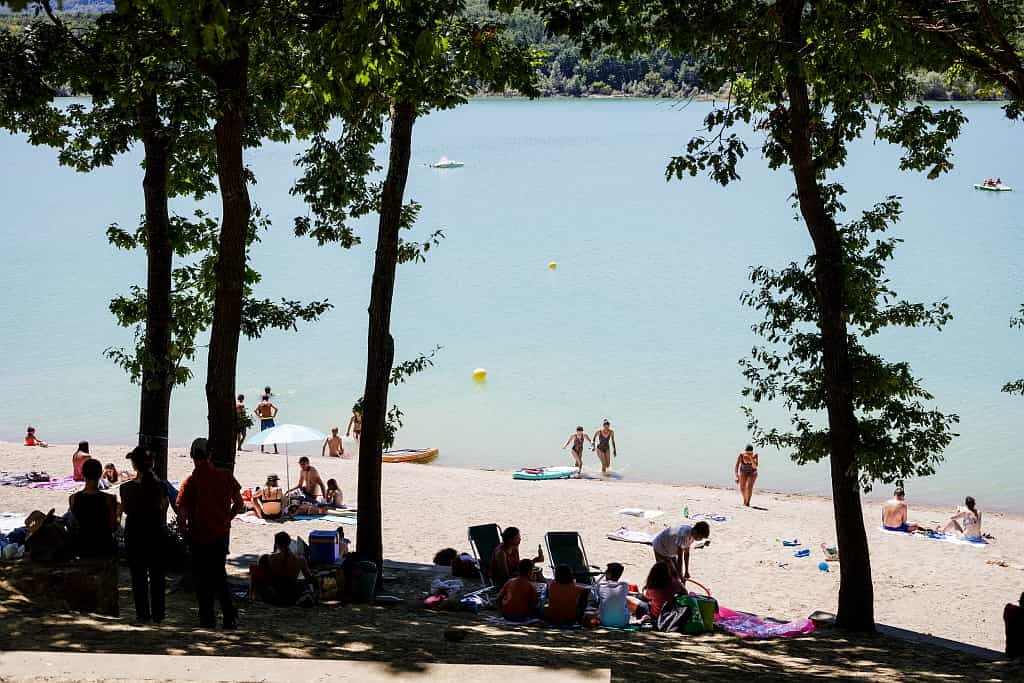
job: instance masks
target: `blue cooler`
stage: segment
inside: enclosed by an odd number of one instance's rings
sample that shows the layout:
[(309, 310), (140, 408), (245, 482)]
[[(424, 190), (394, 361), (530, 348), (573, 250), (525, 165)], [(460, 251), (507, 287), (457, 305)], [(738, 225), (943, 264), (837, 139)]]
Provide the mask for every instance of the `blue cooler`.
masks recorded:
[(309, 559), (312, 564), (337, 564), (340, 558), (340, 551), (339, 538), (336, 531), (318, 530), (310, 533), (309, 538)]

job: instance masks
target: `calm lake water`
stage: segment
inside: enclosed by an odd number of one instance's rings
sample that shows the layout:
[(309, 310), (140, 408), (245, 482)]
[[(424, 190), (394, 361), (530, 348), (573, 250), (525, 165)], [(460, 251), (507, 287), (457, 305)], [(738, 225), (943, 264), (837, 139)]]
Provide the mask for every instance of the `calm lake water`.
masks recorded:
[[(791, 176), (770, 171), (755, 152), (742, 164), (743, 181), (724, 189), (702, 178), (665, 182), (662, 172), (670, 154), (681, 152), (710, 104), (620, 100), (516, 101), (490, 99), (428, 117), (417, 124), (408, 195), (424, 204), (416, 235), (443, 228), (446, 238), (425, 263), (399, 268), (393, 326), (398, 360), (442, 346), (435, 366), (391, 393), (406, 415), (398, 447), (438, 446), (442, 463), (499, 468), (566, 463), (570, 456), (559, 448), (578, 423), (592, 433), (606, 416), (616, 430), (620, 455), (614, 467), (627, 478), (730, 484), (734, 455), (747, 441), (738, 360), (750, 351), (755, 314), (738, 303), (750, 266), (803, 260), (811, 242), (790, 207)], [(1016, 449), (1024, 401), (999, 392), (1004, 381), (1024, 375), (1024, 333), (1007, 325), (1024, 300), (1022, 193), (974, 192), (972, 183), (997, 174), (1010, 184), (1023, 184), (1024, 127), (1007, 122), (996, 104), (971, 104), (952, 173), (937, 181), (896, 171), (896, 150), (866, 141), (856, 145), (845, 173), (850, 210), (863, 208), (891, 193), (904, 196), (905, 217), (893, 232), (905, 241), (889, 271), (895, 289), (908, 298), (929, 302), (946, 296), (956, 317), (943, 332), (903, 330), (870, 341), (870, 348), (909, 362), (942, 407), (963, 420), (938, 476), (908, 483), (912, 499), (951, 504), (972, 493), (983, 507), (1024, 511), (1024, 464)], [(0, 313), (2, 336), (0, 439), (18, 440), (29, 422), (52, 441), (131, 442), (137, 429), (137, 390), (103, 355), (104, 348), (131, 342), (106, 309), (111, 296), (144, 279), (144, 257), (111, 249), (103, 235), (109, 223), (134, 227), (143, 208), (138, 153), (121, 159), (115, 167), (83, 175), (56, 166), (54, 152), (0, 133), (3, 181), (0, 185)], [(247, 156), (260, 181), (251, 195), (275, 223), (251, 253), (266, 297), (329, 298), (336, 307), (319, 323), (241, 344), (238, 387), (254, 405), (262, 385), (273, 385), (282, 421), (343, 429), (364, 380), (366, 308), (373, 255), (374, 224), (364, 224), (365, 244), (348, 251), (293, 237), (290, 224), (305, 207), (288, 193), (300, 144), (257, 149)], [(783, 454), (765, 449), (759, 486), (827, 494), (827, 467), (797, 467)], [(181, 445), (205, 431), (204, 359), (192, 383), (174, 392), (171, 442)], [(438, 172), (425, 165), (443, 155), (466, 162), (462, 169)], [(485, 386), (474, 385), (470, 374), (478, 366), (490, 372)], [(765, 407), (759, 414), (785, 424), (781, 410)]]

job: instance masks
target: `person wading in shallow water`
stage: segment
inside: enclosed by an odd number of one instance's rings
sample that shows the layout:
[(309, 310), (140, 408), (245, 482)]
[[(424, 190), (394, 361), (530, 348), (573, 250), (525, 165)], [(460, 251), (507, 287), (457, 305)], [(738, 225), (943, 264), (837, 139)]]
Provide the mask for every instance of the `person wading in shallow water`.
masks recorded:
[(610, 429), (610, 421), (604, 420), (601, 429), (597, 430), (594, 435), (592, 441), (592, 450), (596, 450), (597, 454), (602, 466), (602, 474), (607, 474), (610, 463), (612, 457), (617, 457), (617, 449), (614, 430)]
[(568, 439), (562, 448), (565, 448), (572, 444), (572, 451), (576, 466), (581, 473), (582, 468), (582, 455), (585, 441), (591, 441), (590, 437), (585, 432), (583, 426), (578, 426), (575, 431)]

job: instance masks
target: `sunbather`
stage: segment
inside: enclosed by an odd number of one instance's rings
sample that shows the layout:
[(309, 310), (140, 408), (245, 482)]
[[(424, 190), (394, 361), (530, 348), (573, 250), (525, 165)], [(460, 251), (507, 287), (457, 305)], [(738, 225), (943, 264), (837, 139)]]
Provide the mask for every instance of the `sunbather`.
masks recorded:
[(630, 620), (630, 613), (627, 603), (627, 599), (629, 592), (629, 584), (619, 580), (624, 570), (623, 565), (614, 562), (607, 565), (604, 577), (595, 584), (592, 590), (598, 605), (598, 614), (600, 625), (619, 628), (627, 626)]
[[(502, 533), (502, 542), (496, 547), (491, 559), (489, 567), (489, 575), (494, 586), (503, 586), (506, 581), (518, 574), (521, 564), (520, 560), (519, 547), (521, 543), (521, 537), (519, 529), (515, 527), (506, 527)], [(538, 553), (531, 563), (540, 563), (544, 561), (544, 555), (539, 545)]]
[(37, 437), (36, 432), (34, 427), (28, 426), (26, 430), (26, 435), (24, 441), (24, 446), (31, 446), (48, 447), (48, 444)]
[(962, 534), (964, 540), (973, 541), (982, 541), (981, 513), (976, 508), (975, 498), (967, 495), (964, 507), (958, 507), (957, 511), (950, 519), (946, 526), (941, 529), (942, 534), (954, 529)]
[(920, 529), (919, 525), (915, 523), (907, 521), (908, 511), (908, 507), (905, 501), (905, 493), (903, 487), (899, 487), (895, 489), (893, 498), (885, 503), (882, 508), (882, 524), (884, 529), (890, 531), (914, 533)]
[(578, 586), (575, 581), (572, 571), (568, 565), (560, 564), (555, 568), (554, 581), (548, 586), (548, 601), (544, 611), (544, 617), (550, 623), (556, 625), (570, 625), (579, 622), (585, 610), (589, 588)]
[[(305, 557), (298, 556), (291, 551), (291, 537), (284, 531), (276, 533), (274, 539), (275, 551), (270, 555), (262, 555), (259, 560), (259, 566), (268, 576), (268, 585), (260, 586), (259, 595), (262, 600), (270, 604), (285, 607), (289, 607), (297, 605), (310, 606), (315, 602), (315, 581)], [(300, 573), (303, 579), (299, 579)]]
[(510, 620), (523, 620), (537, 615), (539, 611), (539, 597), (530, 579), (534, 566), (533, 560), (525, 559), (518, 562), (517, 574), (503, 584), (498, 596), (498, 604), (503, 617)]
[(253, 508), (257, 517), (265, 519), (278, 519), (282, 516), (283, 504), (283, 493), (278, 484), (279, 480), (277, 474), (272, 474), (267, 477), (265, 486), (257, 490), (253, 495)]
[(337, 482), (333, 477), (327, 480), (327, 489), (325, 501), (328, 505), (337, 508), (343, 507), (343, 499), (342, 492)]
[(81, 441), (77, 449), (72, 458), (72, 463), (73, 471), (72, 476), (75, 481), (84, 481), (84, 477), (82, 474), (82, 467), (85, 462), (91, 458), (89, 451), (89, 445), (87, 441)]

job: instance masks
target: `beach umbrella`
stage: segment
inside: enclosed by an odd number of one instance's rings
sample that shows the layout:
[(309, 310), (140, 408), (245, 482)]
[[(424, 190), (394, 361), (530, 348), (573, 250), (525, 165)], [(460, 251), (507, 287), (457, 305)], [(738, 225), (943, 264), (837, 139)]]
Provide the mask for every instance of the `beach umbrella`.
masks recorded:
[(282, 424), (259, 432), (246, 440), (245, 444), (255, 446), (280, 444), (285, 447), (286, 490), (290, 489), (290, 471), (288, 459), (288, 444), (312, 442), (321, 442), (328, 438), (326, 434), (310, 427), (291, 424)]

